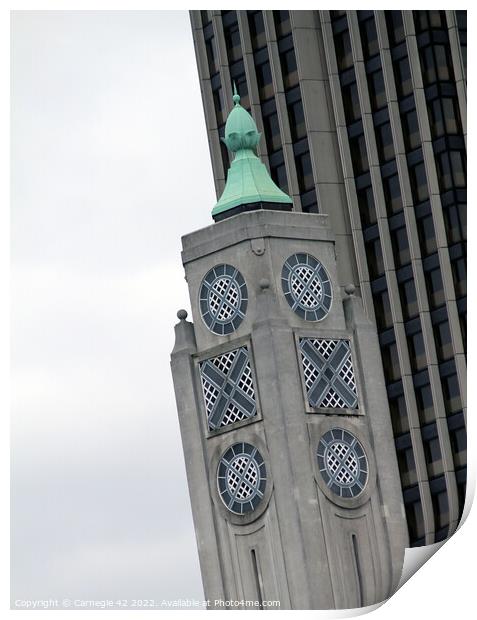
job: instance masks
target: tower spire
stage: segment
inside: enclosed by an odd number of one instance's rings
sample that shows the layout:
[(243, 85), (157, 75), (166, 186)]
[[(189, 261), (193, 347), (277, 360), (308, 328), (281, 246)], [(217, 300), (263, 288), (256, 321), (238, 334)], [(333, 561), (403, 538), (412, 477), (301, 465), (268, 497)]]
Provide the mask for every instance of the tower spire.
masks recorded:
[(234, 80), (233, 85), (233, 96), (232, 98), (235, 105), (239, 105), (240, 103), (240, 96), (237, 90), (236, 83)]
[(292, 199), (277, 186), (270, 176), (266, 167), (256, 154), (256, 150), (261, 136), (252, 117), (240, 104), (240, 96), (234, 81), (233, 88), (233, 98), (234, 106), (228, 116), (225, 128), (225, 135), (222, 140), (234, 157), (227, 174), (227, 181), (223, 192), (211, 214), (216, 222), (241, 212), (261, 209), (284, 210), (292, 211), (293, 203)]

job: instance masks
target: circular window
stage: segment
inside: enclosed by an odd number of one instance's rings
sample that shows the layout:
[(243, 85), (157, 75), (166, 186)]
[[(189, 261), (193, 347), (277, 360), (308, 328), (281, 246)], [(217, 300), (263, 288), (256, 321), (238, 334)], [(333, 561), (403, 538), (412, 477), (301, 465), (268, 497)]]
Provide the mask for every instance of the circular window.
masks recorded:
[(209, 330), (216, 334), (223, 335), (233, 332), (241, 323), (246, 313), (248, 298), (246, 285), (242, 274), (235, 268), (230, 265), (223, 264), (210, 269), (201, 283), (199, 304), (202, 317)]
[(317, 452), (318, 466), (322, 477), (327, 487), (337, 495), (344, 498), (353, 498), (360, 494), (365, 488), (368, 478), (368, 462), (363, 447), (355, 436), (346, 430), (339, 428), (334, 428), (324, 433), (319, 442)]
[(291, 308), (302, 318), (309, 321), (318, 321), (324, 318), (329, 312), (332, 301), (332, 293), (331, 282), (325, 269), (321, 263), (311, 255), (303, 253), (298, 253), (288, 258), (282, 269), (282, 285), (284, 294)]
[(244, 514), (254, 511), (264, 495), (266, 484), (266, 469), (264, 461), (257, 448), (247, 443), (237, 443), (230, 447), (223, 455), (218, 465), (217, 478), (218, 492), (227, 509), (236, 514)]

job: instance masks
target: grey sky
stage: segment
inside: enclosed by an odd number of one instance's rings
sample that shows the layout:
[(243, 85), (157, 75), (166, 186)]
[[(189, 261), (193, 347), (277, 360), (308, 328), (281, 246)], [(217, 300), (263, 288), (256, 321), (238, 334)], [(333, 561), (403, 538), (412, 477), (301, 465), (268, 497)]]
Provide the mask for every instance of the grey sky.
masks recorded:
[(184, 12), (15, 12), (12, 19), (12, 327), (13, 407), (12, 448), (13, 598), (203, 598), (169, 364), (177, 308), (190, 307), (180, 259), (180, 235), (211, 223), (210, 213), (215, 197), (188, 14)]

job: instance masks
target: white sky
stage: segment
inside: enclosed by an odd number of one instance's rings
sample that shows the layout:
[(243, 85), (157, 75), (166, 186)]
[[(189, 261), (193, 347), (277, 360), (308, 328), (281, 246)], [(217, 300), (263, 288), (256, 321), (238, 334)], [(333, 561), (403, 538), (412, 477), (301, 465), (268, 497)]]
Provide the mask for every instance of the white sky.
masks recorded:
[(11, 190), (13, 427), (12, 498), (13, 551), (12, 599), (78, 598), (99, 599), (203, 597), (169, 363), (177, 309), (190, 307), (180, 259), (180, 235), (209, 224), (215, 196), (188, 12), (15, 12), (12, 19), (12, 173)]

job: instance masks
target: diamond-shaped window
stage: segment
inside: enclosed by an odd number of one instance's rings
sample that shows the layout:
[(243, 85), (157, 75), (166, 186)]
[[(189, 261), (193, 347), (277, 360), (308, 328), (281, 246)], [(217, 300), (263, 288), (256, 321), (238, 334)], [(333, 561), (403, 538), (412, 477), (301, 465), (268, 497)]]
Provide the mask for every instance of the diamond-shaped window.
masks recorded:
[(214, 430), (255, 416), (257, 412), (254, 388), (248, 350), (245, 346), (212, 358), (200, 363), (200, 373), (209, 429)]
[(358, 404), (357, 391), (352, 360), (350, 344), (349, 340), (336, 340), (309, 338), (300, 338), (300, 348), (307, 395), (310, 406), (316, 408), (357, 408)]

